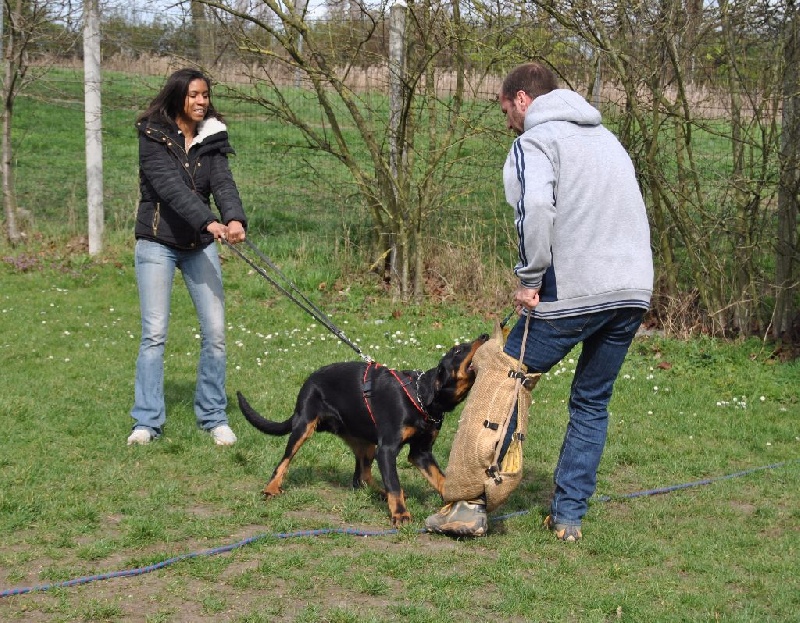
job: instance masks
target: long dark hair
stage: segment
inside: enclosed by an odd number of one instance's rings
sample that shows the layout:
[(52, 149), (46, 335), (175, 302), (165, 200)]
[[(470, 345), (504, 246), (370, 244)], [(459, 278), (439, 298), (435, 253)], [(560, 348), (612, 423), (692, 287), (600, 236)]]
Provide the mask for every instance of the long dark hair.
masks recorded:
[(170, 75), (163, 87), (151, 102), (146, 110), (138, 116), (137, 122), (145, 120), (153, 120), (165, 123), (174, 122), (178, 115), (183, 110), (190, 83), (197, 79), (205, 80), (209, 90), (209, 103), (205, 118), (215, 117), (222, 122), (223, 116), (215, 110), (211, 97), (211, 80), (201, 71), (191, 68), (183, 68)]

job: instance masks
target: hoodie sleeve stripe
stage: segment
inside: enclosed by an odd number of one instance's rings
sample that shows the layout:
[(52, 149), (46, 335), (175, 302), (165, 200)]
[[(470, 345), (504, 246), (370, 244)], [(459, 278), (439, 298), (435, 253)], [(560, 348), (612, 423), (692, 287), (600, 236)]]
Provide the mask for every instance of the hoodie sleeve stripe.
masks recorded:
[(521, 265), (526, 266), (528, 263), (524, 242), (525, 199), (525, 164), (524, 151), (521, 147), (519, 138), (513, 142), (512, 147), (517, 178), (520, 186), (520, 195), (516, 205), (516, 212), (515, 225), (519, 241), (518, 246), (518, 252)]

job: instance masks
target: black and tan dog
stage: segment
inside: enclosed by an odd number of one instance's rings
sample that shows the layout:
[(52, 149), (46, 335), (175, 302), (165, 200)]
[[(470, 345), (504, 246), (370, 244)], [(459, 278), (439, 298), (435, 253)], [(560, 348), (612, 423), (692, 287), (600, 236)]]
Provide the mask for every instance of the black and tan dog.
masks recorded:
[(403, 524), (411, 520), (399, 480), (396, 461), (401, 448), (410, 445), (408, 460), (417, 467), (436, 490), (441, 494), (445, 478), (432, 453), (432, 447), (438, 435), (444, 416), (464, 400), (475, 381), (475, 373), (471, 366), (474, 353), (489, 337), (484, 334), (473, 341), (455, 346), (444, 355), (437, 366), (426, 371), (410, 370), (397, 371), (374, 363), (344, 362), (331, 364), (313, 372), (300, 389), (293, 416), (281, 423), (266, 419), (253, 409), (241, 393), (237, 392), (240, 409), (250, 423), (260, 431), (273, 436), (290, 435), (284, 455), (264, 490), (266, 496), (278, 495), (290, 462), (304, 442), (316, 431), (330, 432), (342, 438), (352, 450), (356, 459), (353, 486), (375, 485), (370, 467), (377, 458), (393, 525)]

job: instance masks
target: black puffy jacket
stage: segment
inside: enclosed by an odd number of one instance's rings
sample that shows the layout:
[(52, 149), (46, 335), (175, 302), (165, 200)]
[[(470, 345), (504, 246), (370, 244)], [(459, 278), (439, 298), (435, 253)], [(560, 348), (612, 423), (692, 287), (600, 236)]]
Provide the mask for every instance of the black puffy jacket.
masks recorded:
[[(146, 119), (136, 124), (139, 132), (139, 157), (140, 199), (134, 236), (159, 242), (180, 249), (200, 249), (213, 242), (213, 235), (204, 230), (209, 223), (218, 220), (226, 224), (233, 220), (239, 221), (246, 227), (247, 223), (241, 200), (226, 157), (234, 152), (229, 142), (226, 126), (213, 116), (198, 124), (197, 135), (187, 153), (184, 147), (184, 137), (173, 122), (167, 125)], [(210, 205), (211, 194), (221, 217), (216, 216)]]

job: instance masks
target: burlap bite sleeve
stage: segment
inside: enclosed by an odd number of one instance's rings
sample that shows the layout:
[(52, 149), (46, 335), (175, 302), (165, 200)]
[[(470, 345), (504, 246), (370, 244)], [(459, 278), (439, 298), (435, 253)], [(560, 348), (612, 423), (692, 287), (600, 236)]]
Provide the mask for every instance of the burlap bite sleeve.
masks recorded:
[[(525, 438), (532, 391), (541, 374), (527, 374), (524, 366), (503, 352), (502, 334), (497, 334), (477, 350), (473, 362), (477, 372), (476, 381), (466, 401), (453, 442), (447, 466), (443, 495), (445, 502), (476, 499), (485, 495), (488, 512), (493, 510), (505, 502), (521, 481), (523, 460), (522, 444)], [(511, 442), (503, 456), (499, 456), (501, 446), (508, 433), (515, 405), (517, 410), (516, 426), (511, 435)]]

